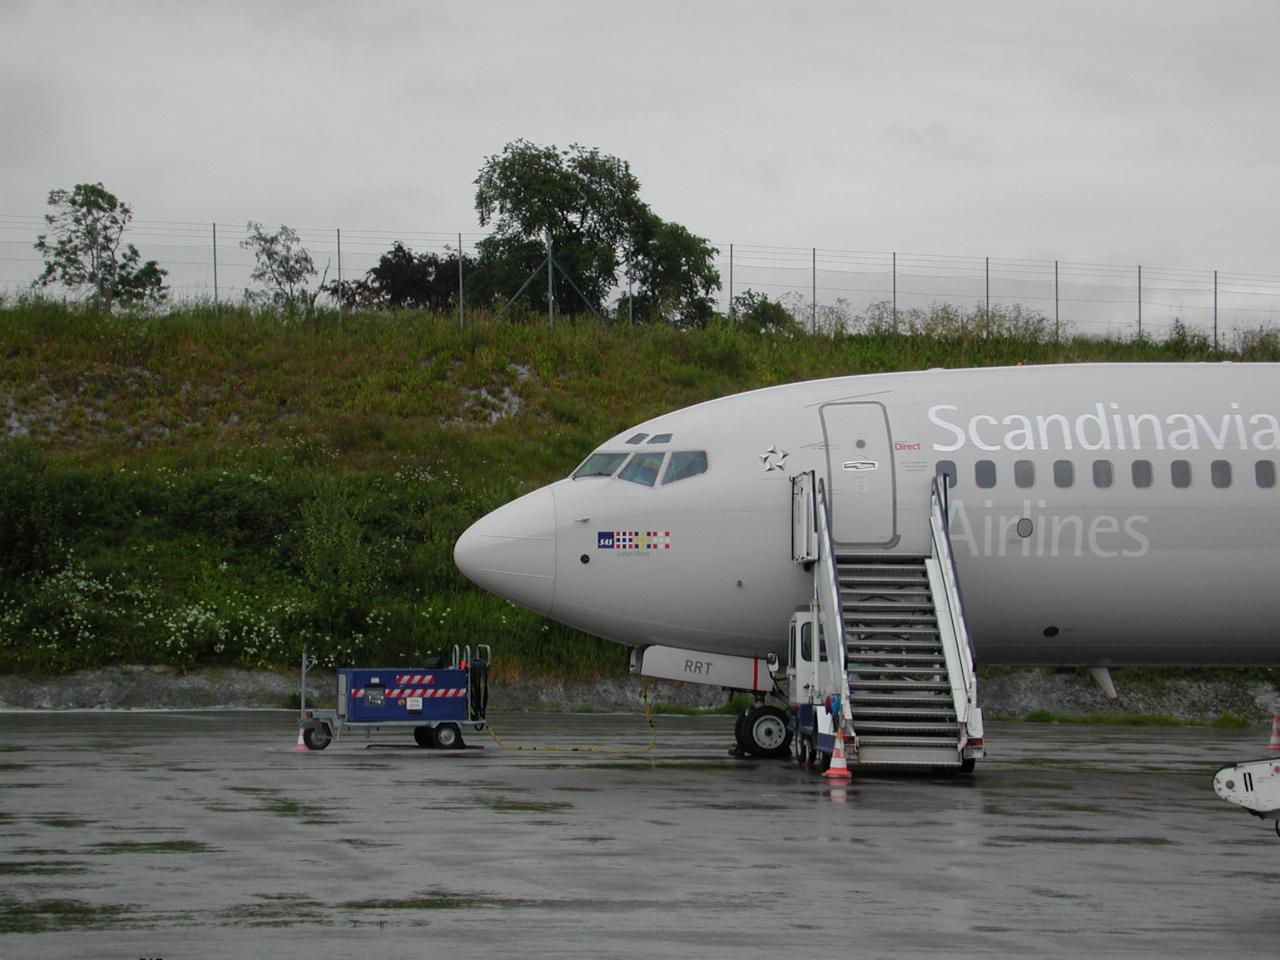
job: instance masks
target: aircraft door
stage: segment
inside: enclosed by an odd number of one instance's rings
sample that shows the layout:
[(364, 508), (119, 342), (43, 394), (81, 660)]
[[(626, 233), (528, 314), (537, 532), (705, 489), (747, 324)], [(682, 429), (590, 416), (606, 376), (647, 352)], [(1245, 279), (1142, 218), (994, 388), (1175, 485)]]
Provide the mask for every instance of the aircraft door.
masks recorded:
[(828, 486), (830, 497), (832, 535), (837, 547), (891, 547), (897, 542), (895, 473), (890, 430), (886, 408), (878, 402), (829, 403), (820, 408), (828, 463)]

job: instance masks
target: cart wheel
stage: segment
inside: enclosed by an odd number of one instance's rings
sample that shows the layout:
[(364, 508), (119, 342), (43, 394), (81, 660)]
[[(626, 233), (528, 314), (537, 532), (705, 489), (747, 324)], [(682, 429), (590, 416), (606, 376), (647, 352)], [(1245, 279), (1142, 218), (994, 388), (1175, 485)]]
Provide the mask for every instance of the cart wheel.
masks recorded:
[(434, 728), (434, 738), (436, 749), (461, 749), (464, 745), (460, 730), (455, 724), (445, 723)]
[(327, 728), (322, 726), (304, 728), (302, 735), (303, 741), (306, 747), (311, 750), (324, 750), (330, 743), (332, 738)]
[(413, 729), (413, 733), (414, 739), (418, 746), (424, 748), (430, 748), (435, 746), (434, 738), (432, 734), (432, 728), (427, 726), (420, 726)]

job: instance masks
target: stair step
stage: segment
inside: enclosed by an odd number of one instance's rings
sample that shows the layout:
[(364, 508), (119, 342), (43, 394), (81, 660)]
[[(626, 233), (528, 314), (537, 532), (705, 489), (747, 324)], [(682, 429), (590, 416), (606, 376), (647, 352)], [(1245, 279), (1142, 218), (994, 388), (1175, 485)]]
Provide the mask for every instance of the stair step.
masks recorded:
[(915, 737), (895, 735), (865, 735), (858, 733), (857, 740), (859, 751), (871, 747), (947, 748), (959, 752), (958, 738), (939, 737), (935, 736)]
[(909, 690), (913, 692), (928, 690), (945, 691), (950, 691), (950, 683), (944, 680), (938, 681), (875, 680), (874, 680), (859, 679), (850, 681), (850, 686), (857, 690), (868, 690), (872, 691), (888, 689), (898, 691)]
[(910, 705), (931, 706), (935, 705), (951, 709), (955, 709), (951, 695), (944, 696), (925, 691), (917, 692), (877, 692), (873, 690), (859, 691), (852, 697), (851, 706), (855, 711), (862, 705), (876, 709)]
[[(883, 666), (872, 664), (858, 663), (860, 664), (847, 666), (848, 673), (862, 676), (873, 675), (882, 676), (915, 677), (926, 676), (930, 677), (945, 674), (945, 670), (932, 665), (900, 666)], [(945, 676), (941, 682), (946, 682)]]
[(953, 746), (921, 748), (869, 745), (859, 749), (850, 766), (899, 768), (904, 767), (960, 767), (962, 762), (959, 751)]
[(861, 724), (868, 721), (889, 720), (924, 720), (949, 722), (954, 727), (957, 719), (952, 705), (948, 703), (934, 708), (918, 707), (914, 708), (898, 707), (859, 706), (855, 700), (851, 705), (851, 714), (855, 721), (855, 728), (861, 729)]
[(924, 738), (930, 735), (951, 735), (951, 743), (958, 742), (958, 726), (954, 721), (950, 723), (933, 720), (864, 720), (856, 721), (854, 725), (859, 738), (870, 736), (882, 736), (914, 740), (918, 737)]
[(842, 610), (846, 622), (854, 621), (870, 625), (897, 624), (923, 624), (936, 623), (936, 618), (932, 611), (892, 610), (867, 610), (859, 607), (851, 608), (846, 607)]
[[(879, 597), (888, 596), (919, 597), (922, 602), (929, 599), (931, 594), (926, 585), (912, 581), (880, 579), (874, 580), (859, 579), (855, 580), (841, 577), (838, 586), (842, 597), (852, 593)], [(918, 584), (922, 589), (913, 590)]]
[(860, 630), (856, 625), (851, 625), (846, 619), (846, 631), (864, 636), (885, 635), (938, 635), (939, 631), (936, 627), (927, 627), (917, 626), (892, 628), (876, 627), (868, 627)]
[(850, 652), (846, 666), (847, 672), (856, 672), (855, 663), (860, 665), (869, 661), (879, 660), (888, 661), (888, 665), (896, 664), (905, 665), (926, 665), (945, 670), (945, 658), (942, 653), (907, 653), (892, 651), (886, 652), (860, 652), (856, 654)]
[(875, 641), (858, 641), (850, 643), (848, 648), (850, 656), (860, 653), (899, 651), (904, 652), (912, 651), (927, 652), (936, 652), (942, 656), (942, 648), (939, 640), (915, 639), (901, 639), (886, 638)]
[(933, 603), (925, 600), (886, 600), (878, 598), (872, 600), (841, 600), (840, 607), (846, 611), (855, 611), (861, 613), (925, 613), (932, 614), (934, 610)]

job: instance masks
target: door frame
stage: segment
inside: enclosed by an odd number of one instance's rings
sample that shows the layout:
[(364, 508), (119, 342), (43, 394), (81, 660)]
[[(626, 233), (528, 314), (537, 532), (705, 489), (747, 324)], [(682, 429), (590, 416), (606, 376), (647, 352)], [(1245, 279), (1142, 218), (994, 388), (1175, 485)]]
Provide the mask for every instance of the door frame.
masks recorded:
[[(832, 511), (833, 540), (837, 547), (889, 550), (899, 543), (896, 465), (893, 449), (893, 438), (886, 406), (878, 401), (838, 401), (819, 405), (819, 414), (827, 460), (827, 482)], [(828, 433), (825, 411), (830, 407), (845, 407), (849, 406), (878, 407), (880, 412), (884, 428), (885, 450), (890, 488), (891, 530), (889, 539), (876, 541), (837, 541), (834, 535), (835, 513), (839, 508), (835, 501), (834, 477), (836, 460), (833, 456), (832, 439)], [(839, 447), (840, 441), (838, 437), (835, 442)]]

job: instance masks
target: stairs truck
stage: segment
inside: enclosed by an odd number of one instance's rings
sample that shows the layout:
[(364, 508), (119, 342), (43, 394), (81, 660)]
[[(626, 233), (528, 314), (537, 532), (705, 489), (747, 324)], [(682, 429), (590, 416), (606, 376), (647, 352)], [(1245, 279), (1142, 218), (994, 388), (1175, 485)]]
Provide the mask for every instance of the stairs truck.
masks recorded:
[(947, 478), (936, 476), (930, 492), (930, 552), (922, 555), (837, 553), (833, 545), (824, 483), (811, 471), (792, 477), (792, 559), (812, 577), (811, 603), (794, 610), (790, 618), (786, 660), (690, 653), (673, 647), (653, 646), (633, 651), (632, 671), (651, 677), (709, 683), (752, 694), (757, 703), (736, 720), (734, 753), (759, 757), (795, 756), (802, 765), (823, 769), (830, 763), (838, 733), (842, 733), (849, 767), (949, 769), (968, 773), (984, 754), (982, 713), (979, 706), (974, 655), (949, 542)]

